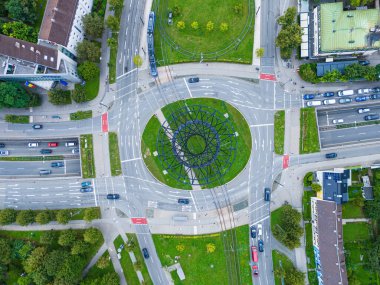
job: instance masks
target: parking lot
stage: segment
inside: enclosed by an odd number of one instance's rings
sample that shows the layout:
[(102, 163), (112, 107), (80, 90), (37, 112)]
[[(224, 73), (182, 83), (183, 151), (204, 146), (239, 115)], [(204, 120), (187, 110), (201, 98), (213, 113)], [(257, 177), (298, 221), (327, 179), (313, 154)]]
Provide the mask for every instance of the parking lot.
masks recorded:
[(60, 176), (64, 177), (71, 176), (81, 176), (81, 169), (79, 147), (79, 142), (78, 138), (70, 138), (39, 139), (17, 140), (11, 140), (1, 139), (0, 158), (0, 177), (5, 178), (36, 177), (47, 178)]

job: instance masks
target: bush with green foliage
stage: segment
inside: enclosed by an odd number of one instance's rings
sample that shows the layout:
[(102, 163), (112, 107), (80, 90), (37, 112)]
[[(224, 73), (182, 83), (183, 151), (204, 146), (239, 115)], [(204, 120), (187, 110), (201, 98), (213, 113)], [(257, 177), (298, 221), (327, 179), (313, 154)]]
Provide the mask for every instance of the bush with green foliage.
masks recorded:
[(104, 26), (103, 17), (99, 16), (98, 14), (94, 12), (94, 13), (87, 14), (82, 17), (83, 25), (86, 36), (96, 39), (101, 37), (103, 32)]
[(36, 30), (32, 27), (25, 24), (21, 22), (8, 22), (3, 24), (2, 29), (2, 33), (7, 36), (18, 39), (23, 40), (34, 43), (38, 43), (37, 42), (38, 35)]
[(37, 19), (37, 6), (38, 0), (8, 0), (5, 6), (8, 11), (8, 14), (9, 18), (20, 21), (29, 23), (34, 24)]
[(7, 108), (21, 108), (30, 107), (32, 102), (33, 102), (34, 98), (35, 95), (30, 95), (20, 84), (12, 82), (0, 82), (0, 108), (4, 107)]
[(5, 208), (7, 209), (0, 210), (0, 225), (7, 225), (15, 222), (16, 220), (17, 213), (16, 210), (9, 208)]
[(87, 101), (86, 92), (85, 86), (84, 86), (80, 84), (76, 84), (75, 87), (75, 88), (72, 92), (72, 98), (76, 103), (80, 103), (85, 102)]
[(40, 243), (43, 244), (48, 245), (52, 245), (56, 243), (58, 233), (53, 230), (49, 230), (51, 231), (46, 231), (41, 234), (40, 239)]
[(120, 22), (118, 18), (112, 15), (109, 15), (106, 20), (106, 24), (108, 28), (112, 30), (112, 32), (116, 32), (119, 31), (120, 26)]
[(84, 215), (83, 219), (88, 222), (90, 222), (95, 219), (98, 219), (99, 217), (99, 209), (97, 208), (86, 208), (84, 212)]
[(78, 70), (78, 74), (86, 81), (89, 81), (95, 78), (99, 77), (100, 71), (100, 69), (96, 63), (87, 61), (82, 62), (84, 63), (79, 64), (77, 70)]
[(87, 61), (99, 63), (101, 54), (100, 46), (94, 42), (88, 41), (89, 40), (84, 40), (76, 45), (77, 56), (80, 62)]
[(90, 228), (86, 230), (83, 235), (84, 241), (91, 244), (95, 244), (102, 238), (102, 234), (99, 229), (94, 228)]
[(61, 232), (58, 239), (58, 244), (65, 247), (70, 247), (76, 242), (77, 238), (75, 231), (70, 229), (71, 230), (66, 230)]
[(35, 220), (35, 212), (31, 210), (22, 210), (17, 213), (16, 221), (19, 225), (24, 226), (28, 225), (34, 222)]
[(67, 90), (57, 89), (53, 89), (48, 92), (48, 98), (49, 102), (55, 105), (63, 105), (70, 104), (71, 102), (71, 92)]
[(56, 218), (57, 222), (61, 224), (67, 224), (71, 219), (71, 214), (70, 210), (64, 209), (57, 211)]
[(42, 211), (38, 213), (35, 218), (35, 222), (39, 223), (40, 224), (45, 224), (49, 223), (52, 219), (51, 214), (50, 215), (49, 211)]

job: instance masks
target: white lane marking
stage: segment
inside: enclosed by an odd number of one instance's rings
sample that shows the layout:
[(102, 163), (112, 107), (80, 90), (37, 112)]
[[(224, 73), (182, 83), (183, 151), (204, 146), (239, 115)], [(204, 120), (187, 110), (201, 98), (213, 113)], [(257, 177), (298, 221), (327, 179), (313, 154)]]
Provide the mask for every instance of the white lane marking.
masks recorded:
[(184, 81), (188, 91), (191, 98), (193, 98), (192, 94), (187, 83), (186, 79), (184, 77), (183, 79)]
[(95, 201), (95, 206), (98, 206), (97, 202), (96, 191), (95, 181), (93, 178), (92, 181), (94, 192), (93, 190)]

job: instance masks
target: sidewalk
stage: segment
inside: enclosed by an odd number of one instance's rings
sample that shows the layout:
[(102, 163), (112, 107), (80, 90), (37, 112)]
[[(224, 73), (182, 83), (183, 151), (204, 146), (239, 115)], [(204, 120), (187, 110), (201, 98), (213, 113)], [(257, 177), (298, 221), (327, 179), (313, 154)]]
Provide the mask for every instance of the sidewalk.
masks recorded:
[(109, 139), (108, 133), (102, 133), (97, 133), (93, 134), (93, 146), (95, 163), (95, 167), (96, 177), (99, 178), (106, 177), (110, 177), (111, 175), (110, 165), (109, 146)]

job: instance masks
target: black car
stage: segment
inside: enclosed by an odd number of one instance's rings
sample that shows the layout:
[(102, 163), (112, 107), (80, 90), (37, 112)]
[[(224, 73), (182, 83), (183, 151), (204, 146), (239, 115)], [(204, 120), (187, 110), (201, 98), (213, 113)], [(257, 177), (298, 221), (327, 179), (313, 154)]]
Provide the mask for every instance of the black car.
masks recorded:
[(34, 130), (35, 129), (41, 129), (44, 127), (40, 124), (36, 124), (32, 126)]
[(120, 197), (120, 195), (118, 194), (107, 194), (107, 199), (119, 199)]
[(332, 158), (336, 158), (337, 157), (337, 153), (328, 153), (324, 156), (329, 159)]
[(51, 154), (52, 152), (52, 150), (50, 149), (41, 149), (40, 152), (42, 154)]
[(260, 239), (258, 242), (258, 246), (259, 252), (263, 252), (264, 250), (264, 244), (263, 240)]
[(375, 114), (370, 114), (372, 115), (368, 115), (364, 116), (364, 120), (368, 121), (373, 120), (377, 120), (379, 119), (379, 115)]
[(5, 148), (5, 144), (4, 143), (0, 143), (0, 148)]
[(265, 188), (264, 191), (264, 200), (266, 201), (270, 201), (270, 192), (271, 192), (270, 188)]
[(362, 60), (358, 62), (360, 63), (359, 64), (363, 65), (361, 66), (366, 66), (370, 64), (371, 63), (367, 60)]
[(251, 237), (254, 238), (256, 238), (257, 234), (257, 230), (255, 225), (252, 225), (250, 228)]
[(380, 99), (380, 94), (372, 94), (374, 95), (370, 95), (370, 99), (375, 100), (376, 99)]
[(376, 93), (380, 92), (380, 87), (374, 87), (372, 89), (371, 87), (371, 91), (374, 93)]
[(185, 205), (189, 204), (189, 199), (183, 198), (179, 198), (178, 201), (179, 204), (185, 204)]
[(149, 253), (147, 249), (148, 248), (143, 248), (142, 251), (145, 259), (148, 259), (149, 257)]
[(191, 83), (195, 83), (199, 82), (199, 77), (191, 77), (193, 78), (189, 78), (188, 82)]
[(55, 167), (59, 168), (60, 167), (64, 167), (64, 162), (52, 162), (51, 165), (51, 167)]

